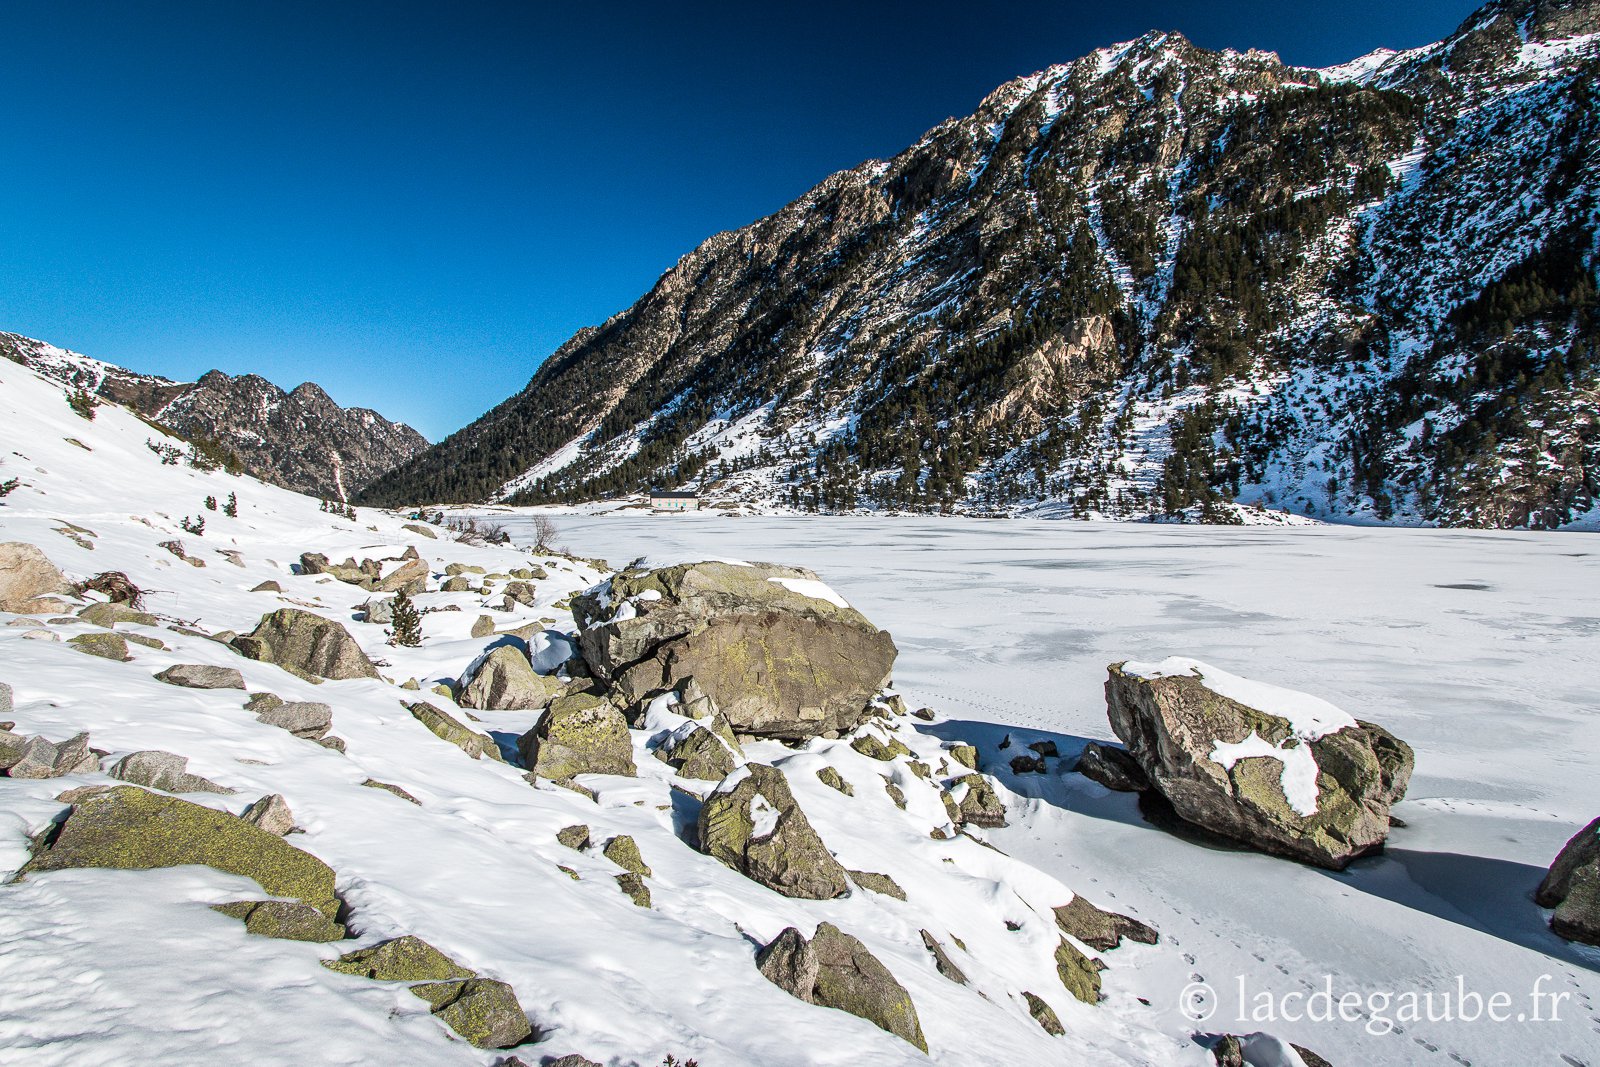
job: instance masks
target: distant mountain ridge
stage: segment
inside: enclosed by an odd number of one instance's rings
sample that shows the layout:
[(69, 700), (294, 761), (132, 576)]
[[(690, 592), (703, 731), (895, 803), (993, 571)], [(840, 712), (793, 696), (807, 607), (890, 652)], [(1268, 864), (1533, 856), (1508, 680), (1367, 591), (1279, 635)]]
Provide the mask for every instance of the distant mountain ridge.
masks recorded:
[(834, 175), (768, 219), (705, 240), (630, 308), (574, 336), (541, 365), (527, 387), (460, 432), (382, 476), (362, 494), (368, 503), (576, 501), (658, 487), (697, 487), (715, 498), (829, 511), (872, 509), (1127, 518), (1181, 515), (1225, 521), (1252, 503), (1340, 521), (1554, 527), (1585, 521), (1600, 494), (1600, 310), (1596, 295), (1600, 129), (1600, 0), (1495, 0), (1438, 44), (1399, 53), (1383, 51), (1322, 71), (1288, 67), (1269, 53), (1206, 52), (1176, 34), (1155, 33), (999, 87), (969, 117), (943, 122), (901, 155)]
[(399, 463), (426, 449), (429, 442), (414, 430), (365, 408), (341, 408), (317, 384), (306, 382), (289, 392), (254, 374), (234, 377), (214, 369), (192, 383), (177, 382), (158, 376), (141, 374), (16, 334), (0, 333), (0, 355), (65, 384), (81, 387), (188, 437), (213, 441), (237, 455), (248, 473), (297, 492), (343, 501)]

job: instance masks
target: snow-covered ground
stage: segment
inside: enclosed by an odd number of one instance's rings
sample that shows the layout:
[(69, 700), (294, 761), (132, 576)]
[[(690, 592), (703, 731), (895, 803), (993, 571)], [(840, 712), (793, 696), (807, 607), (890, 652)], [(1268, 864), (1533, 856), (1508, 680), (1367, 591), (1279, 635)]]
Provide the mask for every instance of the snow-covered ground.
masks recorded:
[[(983, 741), (1055, 739), (1066, 754), (1089, 740), (1112, 740), (1102, 690), (1107, 663), (1188, 654), (1247, 677), (1315, 694), (1358, 717), (1381, 723), (1416, 747), (1416, 771), (1387, 852), (1335, 875), (1255, 854), (1213, 850), (1176, 839), (1142, 821), (1135, 802), (1074, 775), (1012, 776), (991, 744), (986, 769), (1035, 801), (992, 841), (1103, 903), (1155, 923), (1169, 948), (1107, 973), (1108, 984), (1152, 1001), (1142, 1020), (1175, 1033), (1187, 1025), (1177, 1008), (1184, 985), (1203, 980), (1216, 990), (1217, 1014), (1201, 1027), (1222, 1031), (1272, 1029), (1339, 1064), (1600, 1064), (1600, 954), (1556, 939), (1529, 896), (1562, 844), (1600, 811), (1600, 640), (1600, 544), (1587, 535), (1320, 527), (1244, 528), (943, 519), (745, 518), (621, 514), (559, 518), (565, 540), (619, 563), (643, 554), (781, 560), (814, 568), (898, 642), (897, 684), (913, 704), (928, 703), (948, 716), (924, 730)], [(1508, 993), (1524, 1021), (1426, 1022), (1302, 1022), (1240, 1021), (1240, 982), (1247, 998), (1332, 988), (1334, 994), (1434, 993), (1437, 1016), (1460, 974), (1467, 993)], [(1531, 1022), (1533, 989), (1573, 992), (1557, 1021)], [(1401, 1019), (1402, 1001), (1368, 1014)], [(519, 519), (500, 516), (516, 537)]]

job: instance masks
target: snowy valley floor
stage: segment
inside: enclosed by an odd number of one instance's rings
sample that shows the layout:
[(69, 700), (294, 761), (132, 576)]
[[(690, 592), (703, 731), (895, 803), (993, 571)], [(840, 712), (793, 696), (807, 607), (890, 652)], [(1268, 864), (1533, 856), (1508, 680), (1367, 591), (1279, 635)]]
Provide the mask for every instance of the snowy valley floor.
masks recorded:
[[(992, 841), (1100, 902), (1156, 924), (1172, 951), (1115, 959), (1106, 986), (1151, 1000), (1142, 1022), (1167, 1032), (1272, 1030), (1340, 1064), (1600, 1064), (1600, 954), (1556, 939), (1529, 895), (1564, 842), (1600, 812), (1600, 543), (1586, 535), (1300, 527), (1255, 529), (936, 519), (728, 518), (620, 515), (558, 518), (565, 541), (618, 567), (636, 556), (722, 556), (808, 565), (898, 641), (897, 684), (912, 705), (930, 704), (944, 716), (923, 730), (983, 742), (987, 770), (1033, 801)], [(993, 742), (1053, 739), (1068, 756), (1088, 740), (1111, 740), (1102, 689), (1108, 662), (1188, 654), (1239, 673), (1316, 694), (1389, 728), (1416, 748), (1416, 770), (1386, 853), (1336, 875), (1251, 853), (1218, 851), (1179, 840), (1142, 821), (1135, 801), (1071, 774), (1011, 776)], [(1436, 1015), (1461, 975), (1467, 993), (1506, 993), (1523, 1022), (1399, 1022), (1372, 994), (1435, 993)], [(1325, 989), (1361, 994), (1370, 1019), (1352, 1023), (1249, 1020), (1260, 996)], [(1197, 980), (1215, 988), (1217, 1015), (1197, 1027), (1178, 1012), (1181, 990)], [(1572, 993), (1556, 1021), (1532, 1022), (1534, 988)], [(496, 515), (517, 536), (524, 517)]]

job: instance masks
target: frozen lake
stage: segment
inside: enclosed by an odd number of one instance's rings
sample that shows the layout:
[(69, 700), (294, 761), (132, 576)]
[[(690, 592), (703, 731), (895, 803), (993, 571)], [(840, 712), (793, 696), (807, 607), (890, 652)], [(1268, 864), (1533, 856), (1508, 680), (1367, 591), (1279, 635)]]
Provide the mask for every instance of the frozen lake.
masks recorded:
[[(1338, 1064), (1600, 1064), (1600, 955), (1555, 939), (1529, 895), (1562, 844), (1600, 810), (1600, 542), (1588, 535), (1313, 527), (1231, 528), (970, 520), (607, 515), (559, 517), (562, 538), (574, 551), (623, 564), (636, 557), (728, 557), (808, 565), (898, 642), (897, 683), (910, 702), (932, 705), (946, 717), (928, 730), (982, 741), (1056, 739), (1066, 755), (1086, 739), (1112, 740), (1101, 690), (1108, 662), (1187, 654), (1244, 675), (1313, 693), (1389, 728), (1417, 749), (1416, 770), (1388, 851), (1337, 876), (1256, 855), (1201, 848), (1149, 827), (1129, 797), (1109, 793), (1075, 775), (1013, 777), (990, 748), (998, 778), (1036, 801), (995, 841), (1087, 892), (1155, 923), (1182, 961), (1107, 972), (1151, 1001), (1151, 1024), (1177, 1029), (1179, 989), (1192, 980), (1215, 986), (1218, 1015), (1190, 1029), (1275, 1031), (1321, 1052)], [(1241, 996), (1319, 989), (1400, 996), (1456, 990), (1459, 974), (1467, 992), (1509, 994), (1523, 1021), (1411, 1021), (1367, 999), (1368, 1022), (1242, 1018)], [(1573, 993), (1554, 1020), (1532, 1021), (1529, 997), (1533, 988)], [(525, 518), (495, 516), (523, 540)]]

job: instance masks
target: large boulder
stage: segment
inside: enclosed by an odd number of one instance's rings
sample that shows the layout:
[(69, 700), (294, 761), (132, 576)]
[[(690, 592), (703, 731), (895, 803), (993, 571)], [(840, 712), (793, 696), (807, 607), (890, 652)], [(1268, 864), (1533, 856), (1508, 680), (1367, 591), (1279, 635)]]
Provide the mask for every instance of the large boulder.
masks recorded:
[(251, 634), (233, 639), (233, 646), (248, 658), (276, 664), (299, 675), (330, 679), (379, 678), (377, 670), (345, 628), (337, 622), (304, 610), (284, 608), (265, 615)]
[(829, 899), (846, 895), (850, 891), (846, 871), (826, 847), (795, 800), (783, 772), (773, 767), (752, 762), (734, 772), (702, 803), (698, 823), (700, 849), (730, 868), (785, 896), (808, 899)]
[(566, 694), (553, 701), (535, 726), (519, 738), (518, 747), (525, 767), (537, 776), (557, 781), (568, 780), (578, 774), (589, 773), (635, 776), (637, 772), (633, 757), (632, 741), (623, 714), (603, 697), (589, 692)]
[(901, 1038), (926, 1053), (928, 1049), (911, 996), (886, 968), (859, 940), (824, 921), (809, 942), (793, 927), (788, 928), (757, 954), (757, 965), (762, 975), (792, 995), (809, 1003), (849, 1012)]
[(78, 868), (151, 869), (197, 864), (253, 879), (271, 896), (298, 900), (322, 913), (329, 920), (337, 920), (340, 903), (335, 892), (334, 872), (320, 860), (285, 843), (283, 839), (239, 817), (126, 784), (97, 791), (81, 798), (49, 837), (40, 842), (23, 873)]
[(66, 603), (58, 597), (72, 594), (72, 587), (65, 577), (37, 546), (24, 542), (0, 542), (0, 611), (24, 614), (65, 610)]
[(565, 687), (554, 675), (539, 675), (528, 658), (515, 644), (507, 643), (493, 648), (461, 682), (458, 703), (463, 707), (485, 710), (536, 710), (546, 707)]
[(859, 724), (869, 701), (889, 680), (897, 650), (891, 638), (824, 586), (810, 570), (766, 564), (707, 562), (651, 570), (631, 568), (572, 601), (584, 657), (595, 675), (614, 686), (619, 703), (632, 706), (693, 676), (741, 734), (804, 740), (830, 731), (849, 731)]
[(1596, 819), (1571, 839), (1557, 857), (1536, 893), (1536, 901), (1542, 907), (1554, 910), (1550, 924), (1555, 933), (1565, 939), (1600, 945), (1600, 819)]
[(1105, 688), (1111, 726), (1151, 783), (1183, 820), (1265, 851), (1331, 869), (1343, 869), (1353, 858), (1381, 849), (1389, 828), (1389, 808), (1403, 796), (1413, 765), (1413, 750), (1381, 727), (1358, 720), (1319, 698), (1244, 679), (1190, 659), (1174, 657), (1156, 664), (1112, 664)]

